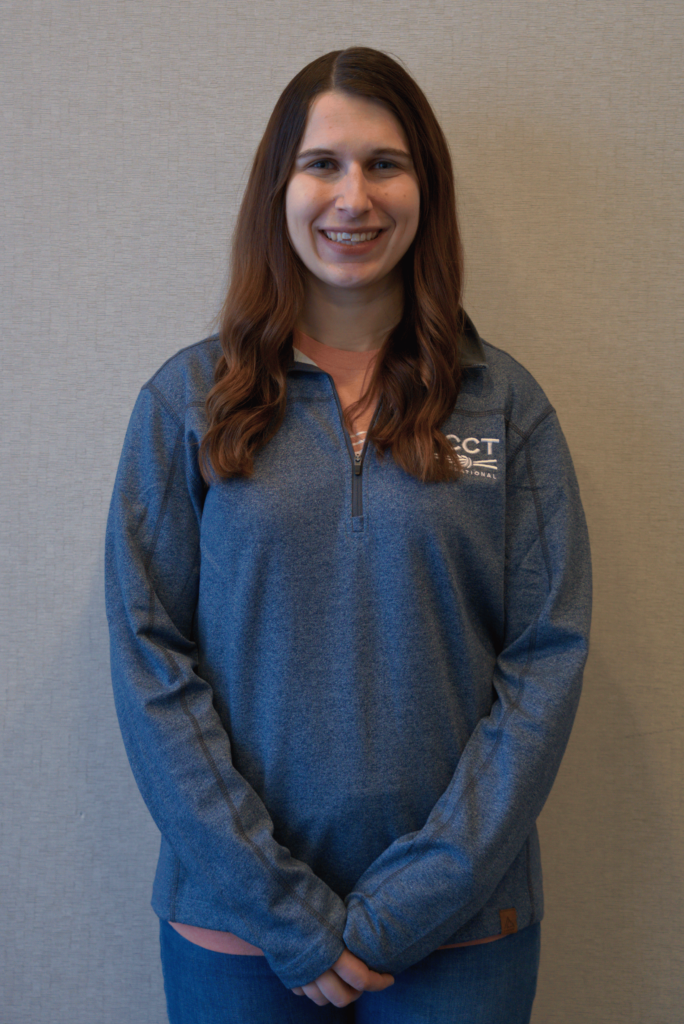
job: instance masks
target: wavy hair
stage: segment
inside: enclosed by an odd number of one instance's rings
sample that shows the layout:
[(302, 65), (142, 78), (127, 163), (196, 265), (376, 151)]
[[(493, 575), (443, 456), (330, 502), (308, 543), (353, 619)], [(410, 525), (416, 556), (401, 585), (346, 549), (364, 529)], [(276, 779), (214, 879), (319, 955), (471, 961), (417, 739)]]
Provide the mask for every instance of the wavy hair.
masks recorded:
[(420, 190), (420, 216), (416, 237), (401, 262), (404, 291), (403, 314), (380, 351), (365, 395), (347, 411), (347, 424), (371, 394), (379, 397), (379, 411), (369, 433), (380, 458), (389, 450), (396, 464), (423, 482), (455, 479), (462, 470), (440, 428), (454, 407), (460, 384), (459, 339), (463, 329), (462, 289), (463, 255), (457, 220), (452, 165), (445, 137), (424, 93), (399, 63), (379, 50), (355, 47), (322, 55), (302, 69), (285, 88), (275, 106), (257, 150), (236, 223), (233, 240), (230, 285), (218, 322), (222, 353), (215, 368), (215, 382), (207, 397), (208, 428), (198, 452), (204, 480), (252, 475), (255, 453), (273, 437), (282, 423), (286, 406), (286, 373), (292, 357), (292, 337), (304, 301), (304, 268), (289, 239), (285, 217), (285, 193), (313, 100), (322, 93), (334, 90), (383, 103), (395, 115), (407, 138)]

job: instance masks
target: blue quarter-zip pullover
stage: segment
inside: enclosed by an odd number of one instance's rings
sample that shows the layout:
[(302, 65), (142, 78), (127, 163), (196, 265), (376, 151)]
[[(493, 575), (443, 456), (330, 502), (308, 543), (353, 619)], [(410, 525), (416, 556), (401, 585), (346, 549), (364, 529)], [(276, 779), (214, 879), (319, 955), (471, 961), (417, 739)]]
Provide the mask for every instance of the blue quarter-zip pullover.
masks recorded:
[(552, 787), (575, 715), (588, 645), (591, 587), (587, 531), (572, 463), (554, 410), (533, 378), (511, 357), (482, 341), (469, 321), (464, 342), (464, 379), (456, 407), (442, 427), (465, 471), (456, 482), (422, 484), (368, 446), (357, 473), (332, 379), (314, 366), (293, 362), (287, 377), (287, 414), (277, 434), (256, 456), (253, 477), (204, 485), (196, 456), (207, 424), (204, 405), (220, 350), (216, 337), (187, 348), (165, 363), (139, 394), (125, 440), (107, 527), (106, 586), (114, 693), (123, 737), (137, 784), (163, 836), (152, 905), (161, 918), (233, 932), (261, 949), (287, 988), (309, 983), (330, 967), (347, 947), (373, 969), (397, 974), (445, 943), (478, 939), (538, 921), (543, 913), (540, 856), (535, 822)]

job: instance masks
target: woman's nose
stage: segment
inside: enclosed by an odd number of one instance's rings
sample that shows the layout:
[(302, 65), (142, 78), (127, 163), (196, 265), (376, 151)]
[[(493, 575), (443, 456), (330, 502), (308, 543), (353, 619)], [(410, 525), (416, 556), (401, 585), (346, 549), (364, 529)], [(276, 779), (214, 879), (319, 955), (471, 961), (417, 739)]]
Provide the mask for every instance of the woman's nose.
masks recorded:
[(352, 216), (356, 217), (369, 211), (372, 206), (367, 183), (362, 168), (358, 166), (350, 168), (341, 181), (341, 188), (335, 202), (335, 208), (346, 212)]

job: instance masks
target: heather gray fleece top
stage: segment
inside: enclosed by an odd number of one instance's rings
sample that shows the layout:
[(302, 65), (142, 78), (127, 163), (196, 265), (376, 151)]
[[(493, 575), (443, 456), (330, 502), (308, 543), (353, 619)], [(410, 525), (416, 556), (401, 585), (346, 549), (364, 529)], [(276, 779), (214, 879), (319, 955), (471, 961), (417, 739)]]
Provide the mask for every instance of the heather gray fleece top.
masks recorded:
[(132, 415), (116, 480), (107, 529), (106, 584), (114, 694), (126, 750), (139, 788), (163, 836), (152, 905), (161, 918), (235, 933), (262, 950), (286, 987), (307, 984), (330, 967), (347, 947), (373, 969), (398, 973), (446, 943), (482, 938), (542, 919), (542, 883), (536, 820), (551, 789), (575, 716), (588, 644), (591, 587), (588, 537), (572, 462), (554, 411), (534, 379), (511, 357), (480, 340), (470, 322), (464, 344), (467, 367), (458, 403), (443, 428), (465, 470), (458, 482), (422, 484), (368, 447), (356, 468), (331, 377), (312, 365), (293, 363), (288, 376), (287, 414), (279, 432), (256, 456), (254, 476), (204, 486), (196, 453), (206, 427), (204, 403), (220, 348), (215, 337), (178, 352), (143, 387)]

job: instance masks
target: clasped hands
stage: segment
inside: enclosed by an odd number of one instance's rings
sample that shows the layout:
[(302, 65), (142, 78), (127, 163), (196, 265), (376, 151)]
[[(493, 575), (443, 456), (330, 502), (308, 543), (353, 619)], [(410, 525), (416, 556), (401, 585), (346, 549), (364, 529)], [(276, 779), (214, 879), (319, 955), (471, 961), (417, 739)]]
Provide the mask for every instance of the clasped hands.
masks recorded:
[(341, 1008), (356, 1000), (366, 991), (381, 991), (394, 983), (394, 977), (390, 974), (382, 974), (369, 969), (362, 961), (349, 951), (345, 949), (337, 961), (326, 971), (313, 982), (291, 989), (297, 995), (306, 995), (315, 1003), (320, 1006), (330, 1003)]

